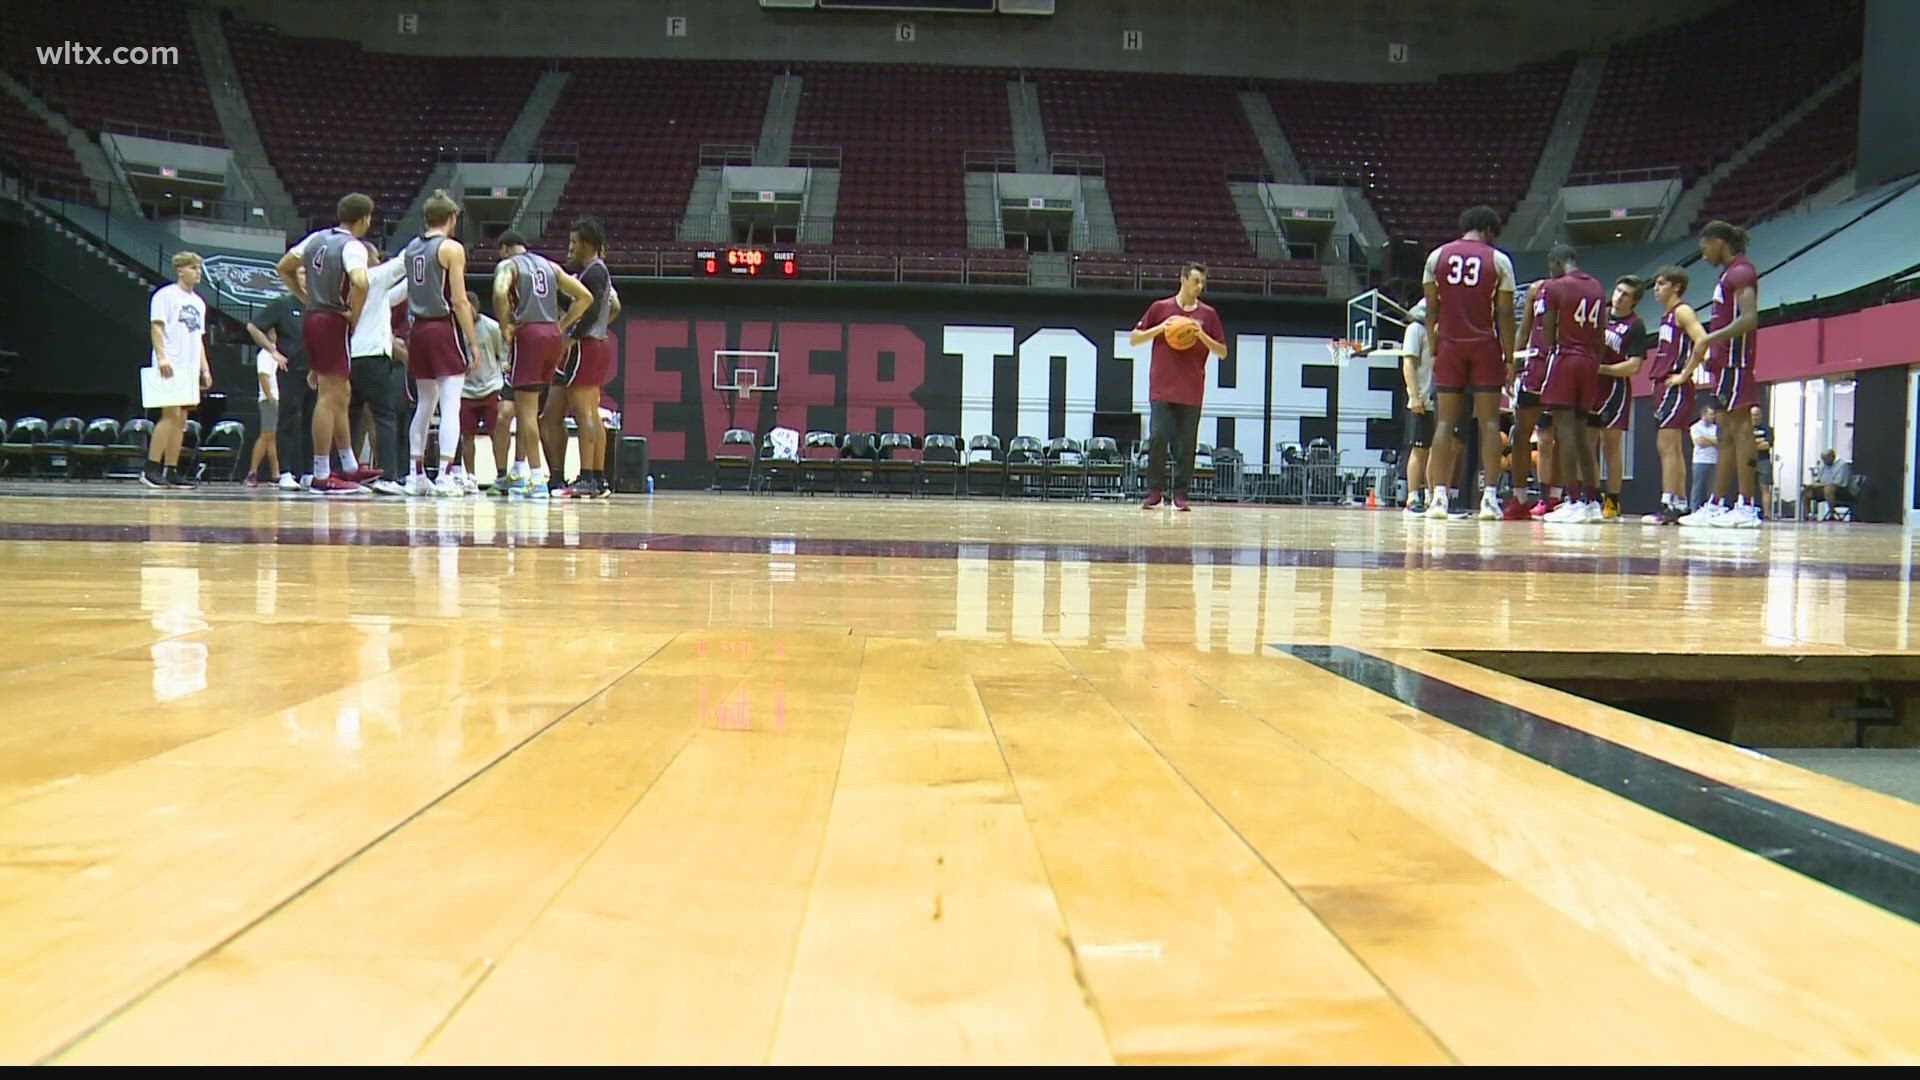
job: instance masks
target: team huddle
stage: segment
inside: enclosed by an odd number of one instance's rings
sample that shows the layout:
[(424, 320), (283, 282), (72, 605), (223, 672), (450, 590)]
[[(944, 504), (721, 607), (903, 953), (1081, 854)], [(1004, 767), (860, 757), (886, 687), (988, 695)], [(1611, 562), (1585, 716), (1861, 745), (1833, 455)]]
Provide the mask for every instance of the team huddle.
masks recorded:
[[(605, 498), (613, 490), (604, 472), (606, 437), (599, 410), (603, 387), (615, 376), (615, 350), (607, 329), (620, 309), (604, 259), (605, 237), (596, 221), (576, 221), (569, 234), (569, 262), (578, 275), (529, 250), (524, 238), (511, 230), (500, 235), (492, 288), (493, 318), (480, 313), (478, 298), (466, 290), (467, 250), (457, 238), (460, 207), (442, 190), (425, 203), (425, 229), (385, 262), (366, 236), (375, 212), (371, 198), (353, 193), (339, 201), (337, 226), (310, 234), (279, 259), (278, 274), (305, 310), (299, 326), (315, 395), (312, 411), (313, 462), (306, 489), (323, 496), (369, 494), (462, 497), (480, 490), (471, 470), (473, 439), (480, 433), (493, 433), (501, 476), (494, 490), (518, 498)], [(402, 357), (414, 410), (408, 433), (407, 473), (399, 477), (401, 453), (382, 450), (380, 468), (363, 466), (354, 453), (349, 417), (360, 363), (373, 358), (385, 365)], [(573, 483), (562, 485), (570, 414), (579, 430), (579, 472)], [(501, 424), (515, 425), (510, 463)], [(437, 442), (437, 467), (429, 475), (428, 442)]]
[[(1751, 417), (1759, 395), (1753, 372), (1758, 322), (1757, 274), (1745, 255), (1746, 231), (1719, 220), (1704, 227), (1700, 240), (1702, 257), (1721, 270), (1708, 326), (1685, 301), (1690, 275), (1677, 265), (1655, 271), (1650, 287), (1663, 312), (1656, 334), (1648, 335), (1636, 312), (1650, 285), (1635, 276), (1621, 277), (1610, 290), (1578, 267), (1576, 250), (1563, 243), (1548, 253), (1549, 276), (1517, 298), (1512, 261), (1496, 245), (1500, 219), (1492, 208), (1476, 207), (1461, 216), (1462, 235), (1430, 253), (1423, 276), (1424, 298), (1416, 307), (1405, 348), (1409, 398), (1415, 413), (1408, 511), (1438, 519), (1469, 516), (1449, 489), (1463, 437), (1469, 399), (1480, 436), (1482, 492), (1478, 515), (1482, 520), (1539, 518), (1560, 524), (1617, 520), (1632, 396), (1631, 381), (1644, 367), (1655, 391), (1662, 484), (1662, 506), (1645, 523), (1755, 529), (1761, 522)], [(1695, 418), (1695, 374), (1704, 366), (1724, 417), (1714, 498), (1688, 513), (1684, 434)], [(1501, 431), (1502, 396), (1511, 399), (1511, 439)], [(1537, 461), (1532, 446), (1536, 430), (1551, 459)], [(1501, 499), (1501, 477), (1510, 477), (1511, 494)], [(1422, 478), (1435, 478), (1429, 495)]]

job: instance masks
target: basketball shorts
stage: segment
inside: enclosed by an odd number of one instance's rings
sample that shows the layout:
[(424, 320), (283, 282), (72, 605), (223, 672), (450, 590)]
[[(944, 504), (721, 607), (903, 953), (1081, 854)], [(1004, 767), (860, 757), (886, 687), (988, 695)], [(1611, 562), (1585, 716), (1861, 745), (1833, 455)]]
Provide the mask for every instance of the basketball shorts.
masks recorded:
[(302, 339), (307, 355), (310, 369), (316, 376), (345, 379), (351, 377), (351, 357), (350, 353), (351, 327), (346, 314), (325, 309), (308, 308), (302, 316)]
[(266, 398), (261, 398), (257, 401), (259, 417), (259, 435), (266, 435), (276, 433), (278, 426), (279, 403), (276, 399)]
[(1515, 409), (1539, 409), (1543, 407), (1541, 396), (1538, 390), (1529, 390), (1522, 388), (1515, 394)]
[(1724, 410), (1744, 412), (1759, 404), (1759, 384), (1753, 377), (1753, 370), (1729, 365), (1718, 373), (1715, 380), (1715, 395)]
[(1507, 366), (1497, 339), (1489, 337), (1484, 339), (1442, 340), (1438, 344), (1435, 365), (1434, 380), (1436, 388), (1442, 392), (1457, 393), (1469, 391), (1491, 393), (1499, 392), (1506, 380)]
[(1588, 419), (1589, 426), (1602, 430), (1626, 431), (1630, 428), (1632, 394), (1630, 384), (1627, 380), (1608, 377), (1601, 377), (1601, 395), (1595, 407), (1590, 411)]
[(1655, 417), (1659, 430), (1687, 430), (1695, 420), (1694, 386), (1689, 382), (1679, 386), (1665, 386), (1663, 380), (1655, 384), (1659, 390), (1655, 411)]
[(1546, 357), (1537, 352), (1524, 360), (1520, 372), (1517, 397), (1522, 407), (1536, 407), (1540, 402), (1540, 396), (1543, 389), (1548, 366)]
[(1547, 409), (1572, 409), (1584, 412), (1591, 409), (1599, 395), (1598, 378), (1598, 357), (1562, 351), (1552, 355), (1547, 362), (1545, 375), (1542, 382), (1541, 402)]
[(490, 394), (485, 397), (477, 399), (463, 398), (460, 408), (460, 429), (463, 437), (471, 437), (484, 433), (490, 434), (497, 422), (500, 402), (497, 395)]
[(531, 323), (522, 325), (515, 331), (511, 352), (508, 383), (516, 390), (535, 392), (552, 383), (559, 366), (566, 344), (555, 323)]
[(1432, 445), (1436, 424), (1435, 410), (1430, 405), (1426, 412), (1407, 412), (1406, 443), (1409, 448), (1426, 448)]
[(611, 338), (583, 338), (568, 342), (566, 354), (555, 380), (557, 384), (568, 387), (604, 387), (611, 381), (614, 375), (616, 349)]
[(470, 364), (455, 321), (451, 317), (416, 320), (411, 330), (406, 351), (406, 359), (409, 378), (416, 381), (437, 379), (465, 375)]

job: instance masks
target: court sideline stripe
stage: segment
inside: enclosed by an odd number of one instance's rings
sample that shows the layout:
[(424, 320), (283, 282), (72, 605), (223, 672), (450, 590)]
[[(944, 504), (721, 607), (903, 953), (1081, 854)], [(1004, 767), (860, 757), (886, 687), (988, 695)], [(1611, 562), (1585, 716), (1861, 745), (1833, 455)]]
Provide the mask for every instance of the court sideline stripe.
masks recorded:
[(378, 834), (226, 936), (132, 996), (41, 1057), (35, 1064), (50, 1065), (175, 981), (296, 902), (376, 847), (496, 768), (604, 695), (670, 646), (675, 638), (670, 638), (623, 671), (615, 675), (603, 685), (521, 739), (439, 794), (434, 796)]
[(1920, 853), (1504, 702), (1380, 658), (1345, 647), (1272, 644), (1272, 648), (1535, 761), (1908, 920), (1920, 924)]

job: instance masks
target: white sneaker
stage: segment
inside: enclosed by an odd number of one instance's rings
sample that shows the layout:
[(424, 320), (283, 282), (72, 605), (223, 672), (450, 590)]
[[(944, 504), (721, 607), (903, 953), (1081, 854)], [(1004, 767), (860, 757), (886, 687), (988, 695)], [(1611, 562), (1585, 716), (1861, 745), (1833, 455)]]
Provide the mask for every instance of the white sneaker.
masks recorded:
[(1543, 516), (1541, 520), (1547, 523), (1561, 524), (1566, 523), (1578, 523), (1586, 521), (1584, 503), (1566, 501)]
[(404, 489), (404, 495), (419, 497), (433, 495), (433, 489), (431, 484), (422, 473), (411, 473), (408, 477)]
[(383, 477), (374, 481), (369, 485), (376, 494), (391, 496), (404, 496), (407, 492), (401, 485), (389, 479)]
[(477, 495), (480, 490), (479, 482), (471, 473), (461, 472), (457, 478), (461, 484), (465, 493), (469, 495)]
[(1451, 499), (1451, 492), (1443, 496), (1437, 493), (1428, 508), (1426, 516), (1431, 519), (1446, 520), (1449, 515), (1449, 506)]
[(1683, 527), (1710, 527), (1716, 524), (1716, 519), (1729, 512), (1725, 506), (1716, 502), (1710, 502), (1699, 509), (1680, 518), (1677, 523)]
[(1590, 501), (1583, 504), (1585, 509), (1584, 522), (1589, 523), (1602, 523), (1605, 519), (1603, 503), (1597, 501)]
[(1492, 487), (1485, 487), (1483, 491), (1483, 497), (1479, 508), (1478, 519), (1484, 521), (1502, 520), (1503, 514), (1497, 494)]
[(1751, 503), (1741, 503), (1730, 509), (1711, 522), (1713, 526), (1719, 528), (1756, 529), (1760, 527), (1761, 521), (1757, 508)]
[(1644, 515), (1640, 520), (1642, 524), (1648, 526), (1659, 526), (1664, 524), (1665, 520), (1659, 512)]
[(279, 489), (287, 491), (297, 491), (301, 490), (301, 483), (289, 472), (283, 472), (278, 479), (278, 485)]
[(467, 493), (465, 488), (456, 477), (447, 472), (443, 471), (432, 487), (433, 495), (444, 498), (463, 498)]

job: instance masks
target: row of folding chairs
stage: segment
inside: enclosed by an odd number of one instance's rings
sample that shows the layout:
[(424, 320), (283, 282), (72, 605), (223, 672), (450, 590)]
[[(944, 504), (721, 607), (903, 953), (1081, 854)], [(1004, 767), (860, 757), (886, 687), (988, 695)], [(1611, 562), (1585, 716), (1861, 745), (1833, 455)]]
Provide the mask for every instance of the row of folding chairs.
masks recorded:
[[(714, 458), (713, 491), (890, 494), (1085, 499), (1129, 499), (1142, 493), (1147, 464), (1143, 445), (1126, 451), (1111, 437), (1042, 439), (1019, 435), (1003, 444), (997, 435), (975, 435), (963, 445), (957, 436), (947, 434), (859, 433), (807, 432), (795, 458), (779, 454), (772, 433), (758, 438), (745, 428), (726, 431)], [(1192, 486), (1197, 497), (1211, 497), (1216, 473), (1213, 447), (1200, 446)]]
[[(153, 422), (141, 416), (122, 422), (105, 417), (86, 422), (75, 416), (61, 417), (50, 424), (41, 417), (29, 416), (10, 422), (0, 418), (0, 475), (33, 478), (137, 478), (145, 462), (153, 431)], [(237, 480), (247, 442), (246, 426), (237, 420), (221, 420), (205, 433), (197, 420), (188, 419), (183, 430), (180, 466), (194, 476), (221, 476)]]

